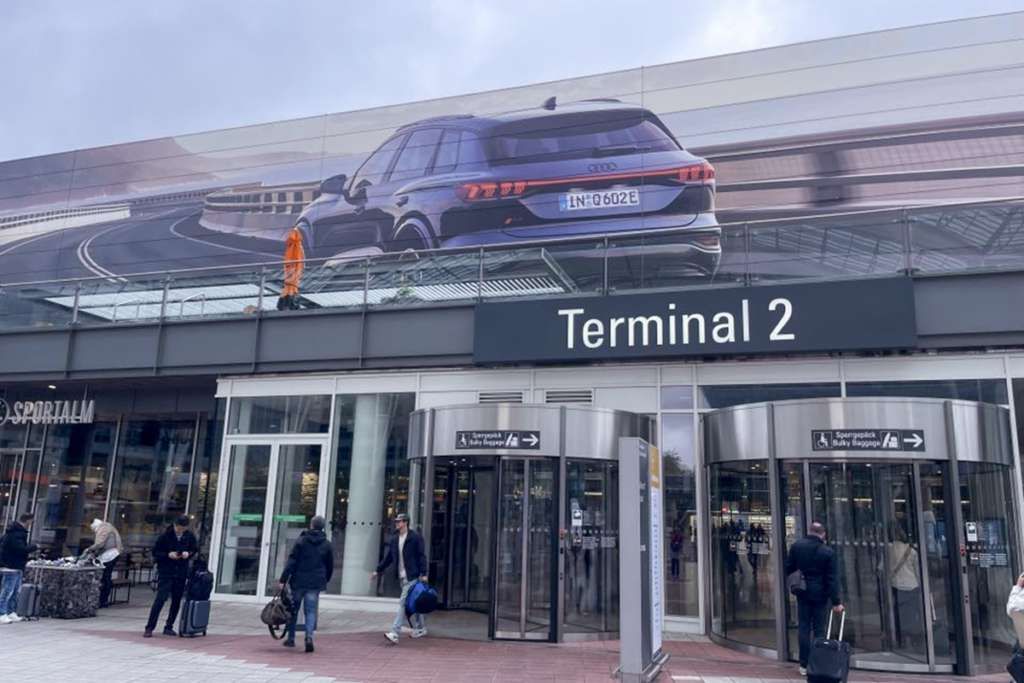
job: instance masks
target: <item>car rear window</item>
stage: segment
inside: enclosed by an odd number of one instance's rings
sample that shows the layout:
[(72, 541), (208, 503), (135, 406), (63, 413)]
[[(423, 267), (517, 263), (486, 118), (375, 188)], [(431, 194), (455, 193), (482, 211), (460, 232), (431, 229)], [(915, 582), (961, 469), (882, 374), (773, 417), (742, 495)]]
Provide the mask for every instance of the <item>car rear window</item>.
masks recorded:
[(492, 129), (487, 142), (488, 159), (492, 165), (540, 162), (559, 159), (679, 150), (679, 146), (657, 123), (635, 111), (604, 111), (545, 116), (507, 123)]

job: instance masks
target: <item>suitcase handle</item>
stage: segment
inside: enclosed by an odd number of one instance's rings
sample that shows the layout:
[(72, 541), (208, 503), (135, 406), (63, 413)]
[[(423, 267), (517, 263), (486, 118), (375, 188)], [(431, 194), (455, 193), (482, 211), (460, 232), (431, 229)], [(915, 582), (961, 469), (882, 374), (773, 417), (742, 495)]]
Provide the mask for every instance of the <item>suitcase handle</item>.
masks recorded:
[[(842, 642), (843, 634), (845, 625), (846, 611), (844, 607), (841, 611), (842, 615), (838, 636), (838, 642)], [(833, 609), (829, 609), (829, 619), (826, 639), (831, 640), (833, 617), (835, 613)]]

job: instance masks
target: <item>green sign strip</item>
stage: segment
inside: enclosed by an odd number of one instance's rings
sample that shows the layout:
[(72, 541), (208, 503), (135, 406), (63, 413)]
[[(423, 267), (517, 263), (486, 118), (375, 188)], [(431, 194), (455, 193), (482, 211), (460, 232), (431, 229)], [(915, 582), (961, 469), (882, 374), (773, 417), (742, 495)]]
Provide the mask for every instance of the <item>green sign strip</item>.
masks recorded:
[(233, 515), (234, 521), (263, 521), (263, 514), (245, 513), (237, 513)]
[(301, 514), (295, 515), (280, 514), (276, 514), (274, 517), (274, 521), (279, 522), (306, 522), (306, 516)]

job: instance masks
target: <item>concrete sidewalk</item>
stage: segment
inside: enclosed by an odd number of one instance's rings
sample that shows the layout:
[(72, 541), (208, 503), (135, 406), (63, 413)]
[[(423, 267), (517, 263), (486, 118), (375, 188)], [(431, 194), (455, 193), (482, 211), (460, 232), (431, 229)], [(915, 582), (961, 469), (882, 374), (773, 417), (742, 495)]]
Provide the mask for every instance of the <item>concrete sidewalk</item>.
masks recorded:
[[(293, 651), (272, 640), (259, 620), (260, 607), (215, 603), (209, 637), (192, 639), (161, 636), (158, 631), (151, 640), (141, 638), (148, 609), (139, 602), (136, 606), (118, 606), (101, 611), (98, 618), (73, 621), (46, 620), (0, 627), (5, 659), (14, 669), (39, 674), (64, 672), (105, 671), (105, 675), (83, 678), (74, 673), (75, 682), (118, 683), (157, 681), (272, 683), (607, 683), (618, 662), (617, 642), (555, 645), (539, 643), (486, 642), (429, 637), (413, 640), (405, 637), (397, 647), (386, 642), (381, 634), (390, 620), (386, 614), (323, 609), (314, 654), (303, 653), (301, 645)], [(699, 636), (667, 635), (664, 648), (672, 656), (658, 683), (775, 683), (801, 681), (794, 665), (764, 660), (722, 648)], [(1007, 681), (1006, 674), (969, 679), (946, 676), (901, 676), (855, 672), (850, 681), (868, 683)]]

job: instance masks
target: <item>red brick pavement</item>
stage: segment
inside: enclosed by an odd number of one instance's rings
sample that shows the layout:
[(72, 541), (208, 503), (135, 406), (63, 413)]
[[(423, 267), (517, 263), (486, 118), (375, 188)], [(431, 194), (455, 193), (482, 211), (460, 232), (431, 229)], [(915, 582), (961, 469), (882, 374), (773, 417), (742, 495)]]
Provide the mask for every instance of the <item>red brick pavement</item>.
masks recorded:
[[(380, 633), (331, 634), (319, 635), (315, 640), (317, 651), (310, 655), (303, 652), (300, 639), (295, 650), (287, 649), (267, 635), (211, 635), (205, 638), (188, 639), (161, 637), (146, 640), (134, 633), (103, 631), (92, 634), (117, 639), (228, 657), (275, 667), (286, 667), (361, 683), (607, 683), (618, 662), (618, 642), (555, 645), (549, 644), (461, 641), (427, 637), (416, 640), (404, 638), (398, 647), (387, 643)], [(659, 678), (659, 683), (672, 683), (672, 676), (688, 675), (786, 679), (798, 679), (795, 665), (768, 661), (726, 649), (711, 643), (687, 641), (665, 641), (664, 648), (671, 656), (665, 672)], [(918, 675), (904, 676), (854, 672), (850, 682), (879, 683), (965, 683), (969, 681), (1007, 681), (1007, 674), (975, 678)]]

